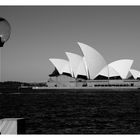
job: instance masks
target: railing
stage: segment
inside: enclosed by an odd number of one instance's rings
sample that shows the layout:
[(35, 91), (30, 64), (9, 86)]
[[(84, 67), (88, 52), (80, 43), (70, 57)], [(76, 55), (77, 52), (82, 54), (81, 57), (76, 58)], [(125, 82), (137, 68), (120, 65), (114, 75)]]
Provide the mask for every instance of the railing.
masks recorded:
[(0, 122), (0, 133), (1, 135), (6, 134), (25, 134), (25, 119), (21, 118), (4, 118), (6, 119), (1, 119)]

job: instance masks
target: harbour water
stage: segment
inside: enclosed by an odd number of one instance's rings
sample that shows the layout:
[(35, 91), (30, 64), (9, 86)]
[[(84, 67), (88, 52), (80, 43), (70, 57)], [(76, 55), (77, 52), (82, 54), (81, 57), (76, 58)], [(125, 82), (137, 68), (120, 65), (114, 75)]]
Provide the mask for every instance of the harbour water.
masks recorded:
[(140, 134), (140, 91), (134, 92), (136, 91), (130, 91), (120, 92), (112, 91), (112, 93), (104, 92), (82, 92), (84, 93), (78, 92), (69, 92), (59, 91), (59, 93), (52, 91), (49, 91), (41, 93), (26, 93), (21, 94), (17, 93), (11, 94), (0, 94), (0, 118), (26, 118), (26, 134)]

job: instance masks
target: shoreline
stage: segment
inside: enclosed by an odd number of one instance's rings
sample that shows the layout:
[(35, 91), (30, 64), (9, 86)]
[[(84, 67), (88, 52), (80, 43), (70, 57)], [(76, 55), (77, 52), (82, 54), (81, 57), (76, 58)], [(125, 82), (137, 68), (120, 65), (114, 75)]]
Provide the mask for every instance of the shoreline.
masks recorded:
[(4, 90), (4, 89), (0, 91), (0, 94), (10, 94), (17, 93), (15, 94), (30, 93), (44, 93), (48, 94), (46, 93), (51, 92), (57, 93), (64, 92), (68, 92), (72, 93), (73, 91), (73, 93), (78, 92), (84, 93), (89, 92), (95, 93), (95, 92), (99, 93), (100, 91), (100, 93), (111, 92), (109, 93), (116, 92), (129, 92), (133, 91), (136, 92), (140, 92), (140, 88), (135, 86), (132, 87), (23, 87), (16, 89), (12, 89), (12, 90), (7, 88), (7, 89)]
[(119, 92), (125, 92), (134, 91), (139, 92), (140, 90), (138, 87), (101, 87), (103, 88), (99, 87), (54, 87), (56, 88), (52, 87), (35, 87), (33, 88), (21, 88), (19, 92), (22, 93), (36, 93), (45, 92), (45, 93), (49, 91), (53, 91), (55, 93), (64, 91), (65, 92), (104, 92), (102, 93), (107, 92), (114, 92), (112, 91)]

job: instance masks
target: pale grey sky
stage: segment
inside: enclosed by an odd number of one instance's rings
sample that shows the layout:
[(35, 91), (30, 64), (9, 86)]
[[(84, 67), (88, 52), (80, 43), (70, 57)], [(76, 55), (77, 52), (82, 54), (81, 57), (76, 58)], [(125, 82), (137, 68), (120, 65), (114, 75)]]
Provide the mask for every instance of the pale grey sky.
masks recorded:
[(1, 50), (1, 59), (2, 81), (10, 80), (27, 81), (27, 82), (34, 81), (44, 81), (48, 79), (48, 74), (50, 74), (54, 69), (53, 65), (49, 62), (49, 58), (54, 58), (52, 57), (68, 59), (65, 55), (65, 51), (76, 53), (82, 55), (82, 53), (77, 43), (78, 41), (89, 45), (94, 47), (98, 51), (102, 54), (108, 63), (119, 59), (126, 58), (133, 59), (134, 61), (132, 68), (140, 70), (140, 66), (139, 62), (140, 58), (140, 16), (140, 7), (123, 7), (111, 6), (109, 7), (105, 6), (101, 7), (97, 6), (81, 6), (67, 7), (47, 6), (29, 7), (25, 6), (19, 7), (20, 6), (15, 7), (11, 6), (7, 7), (1, 6), (0, 9), (1, 17), (5, 18), (10, 22), (12, 29), (11, 37), (10, 39)]

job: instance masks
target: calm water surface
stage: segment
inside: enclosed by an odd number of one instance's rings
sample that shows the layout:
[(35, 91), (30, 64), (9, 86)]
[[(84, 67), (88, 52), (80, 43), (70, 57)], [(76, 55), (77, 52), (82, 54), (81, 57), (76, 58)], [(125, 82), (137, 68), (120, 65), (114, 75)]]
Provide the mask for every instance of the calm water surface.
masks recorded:
[(46, 92), (48, 93), (32, 94), (0, 94), (0, 118), (13, 117), (21, 117), (26, 119), (26, 134), (140, 134), (140, 92), (131, 92), (97, 93), (80, 93), (64, 92), (56, 93)]

